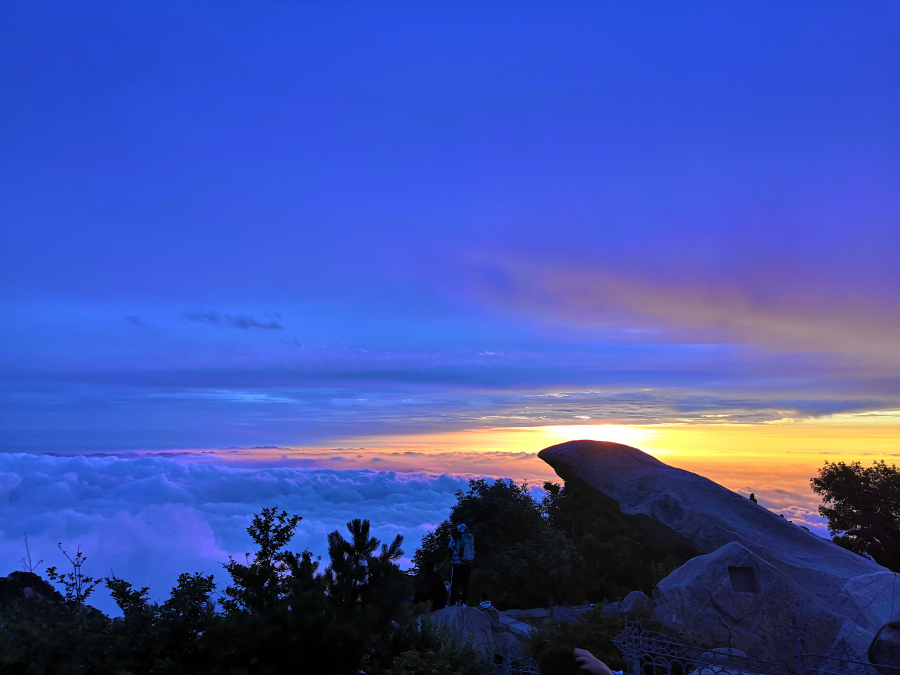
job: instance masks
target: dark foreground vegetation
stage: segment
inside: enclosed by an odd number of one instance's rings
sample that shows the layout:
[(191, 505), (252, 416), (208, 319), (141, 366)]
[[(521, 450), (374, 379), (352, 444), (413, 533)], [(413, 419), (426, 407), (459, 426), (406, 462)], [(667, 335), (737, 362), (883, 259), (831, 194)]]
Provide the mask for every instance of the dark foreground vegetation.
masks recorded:
[[(136, 588), (121, 578), (92, 579), (82, 573), (84, 557), (76, 553), (71, 571), (63, 575), (51, 567), (46, 574), (62, 586), (62, 594), (32, 572), (18, 572), (4, 579), (0, 591), (0, 667), (4, 673), (166, 674), (287, 673), (333, 674), (350, 673), (404, 673), (404, 663), (431, 663), (437, 671), (476, 675), (486, 668), (475, 653), (425, 624), (423, 631), (416, 628), (415, 609), (408, 602), (415, 581), (395, 564), (402, 554), (400, 535), (389, 546), (370, 536), (368, 520), (348, 522), (348, 538), (335, 531), (329, 536), (328, 565), (321, 570), (321, 561), (307, 551), (296, 553), (287, 548), (301, 518), (271, 508), (254, 517), (248, 531), (256, 546), (256, 553), (243, 561), (231, 559), (224, 566), (229, 583), (217, 594), (213, 575), (182, 574), (165, 603), (150, 602), (147, 588)], [(112, 619), (86, 603), (99, 582), (105, 584), (124, 615)]]
[[(399, 569), (402, 536), (387, 544), (372, 538), (367, 520), (355, 520), (328, 536), (327, 561), (288, 547), (301, 518), (270, 507), (253, 518), (249, 531), (256, 553), (224, 563), (224, 585), (211, 575), (182, 573), (166, 601), (150, 601), (147, 590), (115, 577), (96, 579), (84, 575), (85, 557), (77, 551), (67, 572), (48, 567), (43, 578), (30, 570), (0, 578), (0, 675), (181, 675), (361, 674), (372, 675), (483, 675), (491, 670), (485, 658), (453, 636), (435, 629), (427, 619), (428, 606), (411, 601), (429, 559), (449, 577), (448, 545), (451, 528), (465, 522), (476, 537), (476, 554), (470, 589), (470, 602), (486, 589), (499, 609), (603, 601), (640, 589), (649, 595), (656, 583), (694, 554), (676, 541), (661, 538), (584, 484), (570, 480), (565, 487), (546, 482), (541, 500), (532, 497), (527, 485), (504, 481), (472, 480), (467, 491), (460, 491), (447, 521), (425, 536), (409, 573)], [(822, 511), (837, 542), (897, 570), (900, 546), (900, 471), (881, 462), (868, 469), (858, 464), (826, 464), (811, 484), (823, 498)], [(535, 653), (552, 643), (586, 648), (614, 667), (622, 666), (620, 656), (609, 640), (622, 629), (621, 619), (594, 610), (576, 624), (550, 626), (534, 635), (531, 646)], [(87, 604), (97, 586), (106, 586), (121, 610), (121, 617), (109, 617)]]
[[(20, 572), (7, 577), (0, 588), (0, 665), (5, 673), (126, 673), (259, 674), (298, 673), (396, 675), (415, 672), (478, 674), (489, 668), (480, 656), (424, 622), (420, 631), (418, 617), (430, 608), (412, 604), (421, 565), (429, 557), (446, 568), (450, 524), (467, 523), (476, 536), (476, 553), (470, 598), (488, 589), (499, 607), (543, 607), (552, 603), (594, 601), (620, 596), (636, 588), (649, 592), (656, 582), (681, 562), (630, 530), (627, 522), (593, 503), (592, 495), (547, 482), (545, 498), (535, 500), (524, 483), (476, 480), (459, 497), (447, 521), (427, 536), (414, 557), (416, 567), (408, 573), (398, 569), (402, 537), (388, 544), (372, 538), (368, 520), (353, 520), (345, 533), (329, 534), (327, 562), (307, 551), (295, 552), (288, 546), (301, 518), (271, 508), (254, 517), (249, 530), (256, 553), (224, 563), (224, 584), (210, 575), (182, 574), (167, 600), (157, 603), (148, 599), (148, 591), (119, 578), (94, 579), (82, 573), (85, 558), (77, 552), (68, 573), (49, 568), (44, 575), (59, 586), (61, 593), (34, 573)], [(105, 585), (122, 611), (122, 617), (109, 617), (87, 604), (93, 590)]]
[(822, 497), (823, 502), (819, 509), (820, 515), (827, 519), (829, 530), (835, 543), (859, 554), (870, 556), (878, 563), (895, 572), (900, 572), (900, 470), (894, 465), (887, 465), (883, 460), (865, 468), (860, 462), (846, 463), (842, 462), (832, 463), (826, 462), (817, 477), (811, 479), (811, 485), (814, 492)]
[(544, 483), (545, 495), (541, 500), (534, 499), (525, 484), (501, 481), (472, 480), (466, 492), (460, 493), (447, 521), (425, 536), (413, 559), (417, 570), (428, 560), (445, 561), (443, 571), (448, 579), (450, 571), (446, 556), (451, 529), (464, 522), (476, 537), (476, 563), (471, 577), (470, 596), (476, 599), (484, 589), (489, 592), (494, 605), (501, 609), (546, 607), (552, 604), (583, 604), (615, 599), (637, 589), (650, 594), (655, 584), (694, 555), (655, 542), (629, 517), (621, 513), (616, 503), (586, 485), (573, 481), (566, 482), (565, 489), (553, 482)]

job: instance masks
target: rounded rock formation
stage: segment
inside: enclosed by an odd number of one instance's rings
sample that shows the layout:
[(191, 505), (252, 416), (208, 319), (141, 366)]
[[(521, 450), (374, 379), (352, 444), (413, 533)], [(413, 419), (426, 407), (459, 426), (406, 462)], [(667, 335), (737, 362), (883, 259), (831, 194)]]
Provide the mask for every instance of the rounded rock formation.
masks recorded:
[[(575, 480), (596, 490), (599, 499), (612, 500), (625, 516), (649, 520), (656, 524), (655, 541), (667, 541), (669, 547), (693, 547), (702, 557), (711, 556), (730, 544), (736, 544), (757, 559), (760, 565), (772, 567), (778, 574), (770, 578), (781, 577), (813, 600), (815, 605), (826, 607), (829, 627), (816, 633), (816, 641), (833, 634), (836, 625), (840, 625), (834, 641), (845, 640), (859, 655), (865, 652), (877, 630), (890, 621), (894, 574), (873, 561), (854, 554), (794, 524), (707, 478), (670, 466), (637, 449), (622, 444), (583, 440), (554, 445), (538, 453), (564, 481)], [(752, 595), (757, 589), (748, 572), (731, 571), (728, 585), (737, 593)], [(773, 614), (761, 620), (760, 629), (775, 634), (787, 631), (783, 616)], [(658, 585), (662, 590), (668, 581), (707, 563), (694, 558)], [(732, 608), (715, 607), (710, 610), (725, 617)], [(661, 612), (659, 599), (654, 594), (654, 617)], [(692, 581), (697, 592), (702, 591), (702, 578)], [(711, 626), (719, 620), (710, 615)]]

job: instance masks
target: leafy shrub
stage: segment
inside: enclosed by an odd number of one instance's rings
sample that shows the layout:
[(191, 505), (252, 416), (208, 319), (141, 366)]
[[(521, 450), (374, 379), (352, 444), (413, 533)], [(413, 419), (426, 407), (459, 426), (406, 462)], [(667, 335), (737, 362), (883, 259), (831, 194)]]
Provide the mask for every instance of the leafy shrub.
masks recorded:
[(620, 615), (605, 615), (599, 608), (582, 614), (579, 621), (575, 623), (566, 623), (558, 622), (542, 628), (532, 634), (529, 645), (535, 657), (550, 645), (563, 645), (573, 648), (586, 649), (614, 670), (622, 670), (625, 664), (621, 654), (611, 641), (624, 630), (624, 618)]
[(819, 476), (811, 479), (811, 486), (814, 492), (822, 497), (823, 502), (819, 507), (819, 513), (828, 520), (828, 528), (835, 543), (858, 554), (871, 556), (880, 564), (896, 572), (900, 572), (900, 469), (881, 460), (866, 468), (859, 462), (846, 463), (842, 462), (832, 463), (826, 462), (819, 472)]
[(482, 590), (489, 591), (493, 604), (502, 609), (549, 605), (562, 592), (568, 581), (575, 550), (569, 541), (550, 526), (540, 507), (530, 494), (526, 483), (518, 484), (508, 480), (470, 480), (468, 492), (457, 492), (457, 502), (451, 510), (449, 519), (425, 536), (413, 559), (418, 568), (427, 558), (443, 562), (442, 571), (449, 580), (448, 548), (451, 529), (464, 522), (475, 537), (476, 560), (470, 583), (470, 598), (477, 598)]
[(467, 491), (460, 491), (447, 520), (425, 536), (412, 560), (418, 570), (428, 558), (440, 562), (440, 570), (446, 579), (450, 578), (448, 547), (452, 528), (464, 522), (475, 536), (476, 555), (470, 585), (470, 599), (477, 598), (481, 591), (488, 591), (494, 605), (501, 609), (538, 607), (566, 603), (599, 602), (604, 598), (623, 597), (633, 590), (641, 590), (649, 595), (656, 583), (691, 557), (693, 553), (676, 550), (665, 542), (657, 542), (620, 511), (616, 503), (576, 481), (567, 482), (565, 487), (549, 482), (544, 483), (545, 497), (539, 502), (532, 497), (526, 483), (518, 484), (508, 480), (471, 480)]
[(378, 675), (488, 675), (491, 671), (490, 665), (485, 655), (446, 630), (435, 626), (426, 618), (422, 619), (420, 628), (414, 628), (405, 633), (406, 644), (404, 649), (393, 659), (388, 668)]

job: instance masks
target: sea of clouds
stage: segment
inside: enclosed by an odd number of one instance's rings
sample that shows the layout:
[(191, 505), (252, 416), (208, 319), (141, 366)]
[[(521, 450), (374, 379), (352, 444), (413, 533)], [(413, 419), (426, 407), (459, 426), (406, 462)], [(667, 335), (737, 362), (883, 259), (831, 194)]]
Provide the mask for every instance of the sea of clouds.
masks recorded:
[[(457, 491), (466, 487), (466, 477), (357, 468), (344, 470), (277, 466), (262, 467), (203, 461), (191, 456), (141, 456), (137, 457), (0, 454), (0, 574), (22, 568), (26, 532), (33, 561), (64, 567), (67, 561), (57, 547), (59, 541), (71, 555), (78, 546), (87, 556), (86, 572), (99, 577), (114, 574), (141, 586), (150, 586), (152, 598), (165, 597), (180, 572), (208, 572), (225, 581), (221, 565), (230, 555), (241, 556), (253, 550), (246, 530), (254, 513), (272, 505), (303, 516), (292, 546), (327, 558), (326, 535), (354, 518), (369, 518), (375, 535), (384, 542), (402, 533), (407, 562), (425, 533), (447, 517)], [(107, 612), (115, 608), (105, 592), (98, 590), (91, 602)]]
[[(291, 546), (327, 558), (326, 535), (355, 518), (370, 519), (375, 537), (388, 542), (397, 534), (404, 535), (405, 567), (424, 534), (446, 519), (460, 489), (465, 489), (470, 476), (527, 478), (535, 497), (541, 497), (541, 479), (553, 477), (548, 468), (531, 453), (501, 452), (391, 453), (336, 449), (324, 454), (294, 453), (262, 448), (249, 450), (155, 454), (92, 455), (0, 454), (0, 576), (23, 567), (26, 533), (32, 558), (40, 573), (51, 564), (65, 569), (67, 562), (57, 543), (72, 554), (80, 547), (87, 556), (86, 573), (95, 576), (119, 576), (138, 586), (149, 586), (153, 599), (164, 599), (182, 571), (214, 574), (221, 587), (226, 582), (222, 562), (254, 551), (246, 530), (254, 514), (271, 505), (303, 517)], [(809, 467), (801, 466), (793, 472), (739, 469), (729, 465), (715, 468), (706, 462), (682, 467), (700, 473), (745, 496), (754, 490), (762, 505), (827, 537), (823, 520), (816, 512), (818, 501), (808, 488)], [(114, 604), (101, 586), (90, 602), (107, 612), (117, 612)]]

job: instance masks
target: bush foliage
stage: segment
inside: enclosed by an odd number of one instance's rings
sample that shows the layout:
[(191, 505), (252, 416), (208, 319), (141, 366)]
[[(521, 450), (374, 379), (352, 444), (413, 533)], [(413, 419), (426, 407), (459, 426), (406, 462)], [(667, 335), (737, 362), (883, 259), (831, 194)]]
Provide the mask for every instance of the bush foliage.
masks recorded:
[(448, 547), (451, 530), (464, 522), (475, 536), (476, 557), (470, 584), (470, 600), (478, 597), (481, 591), (489, 591), (493, 604), (500, 608), (531, 608), (565, 603), (578, 604), (622, 597), (632, 590), (641, 590), (650, 595), (655, 584), (687, 559), (654, 543), (637, 530), (617, 508), (606, 504), (586, 487), (570, 482), (564, 487), (552, 482), (544, 483), (544, 496), (540, 500), (533, 498), (526, 483), (518, 484), (508, 480), (471, 480), (467, 491), (460, 491), (448, 519), (425, 536), (413, 559), (418, 570), (427, 559), (440, 562), (445, 577), (449, 579)]
[(811, 479), (811, 485), (814, 492), (822, 497), (823, 501), (819, 508), (819, 513), (828, 520), (828, 527), (834, 542), (843, 547), (863, 555), (870, 555), (880, 564), (896, 572), (900, 572), (900, 470), (894, 465), (887, 465), (883, 460), (865, 468), (860, 462), (847, 463), (841, 462), (832, 463), (826, 462), (818, 476)]

